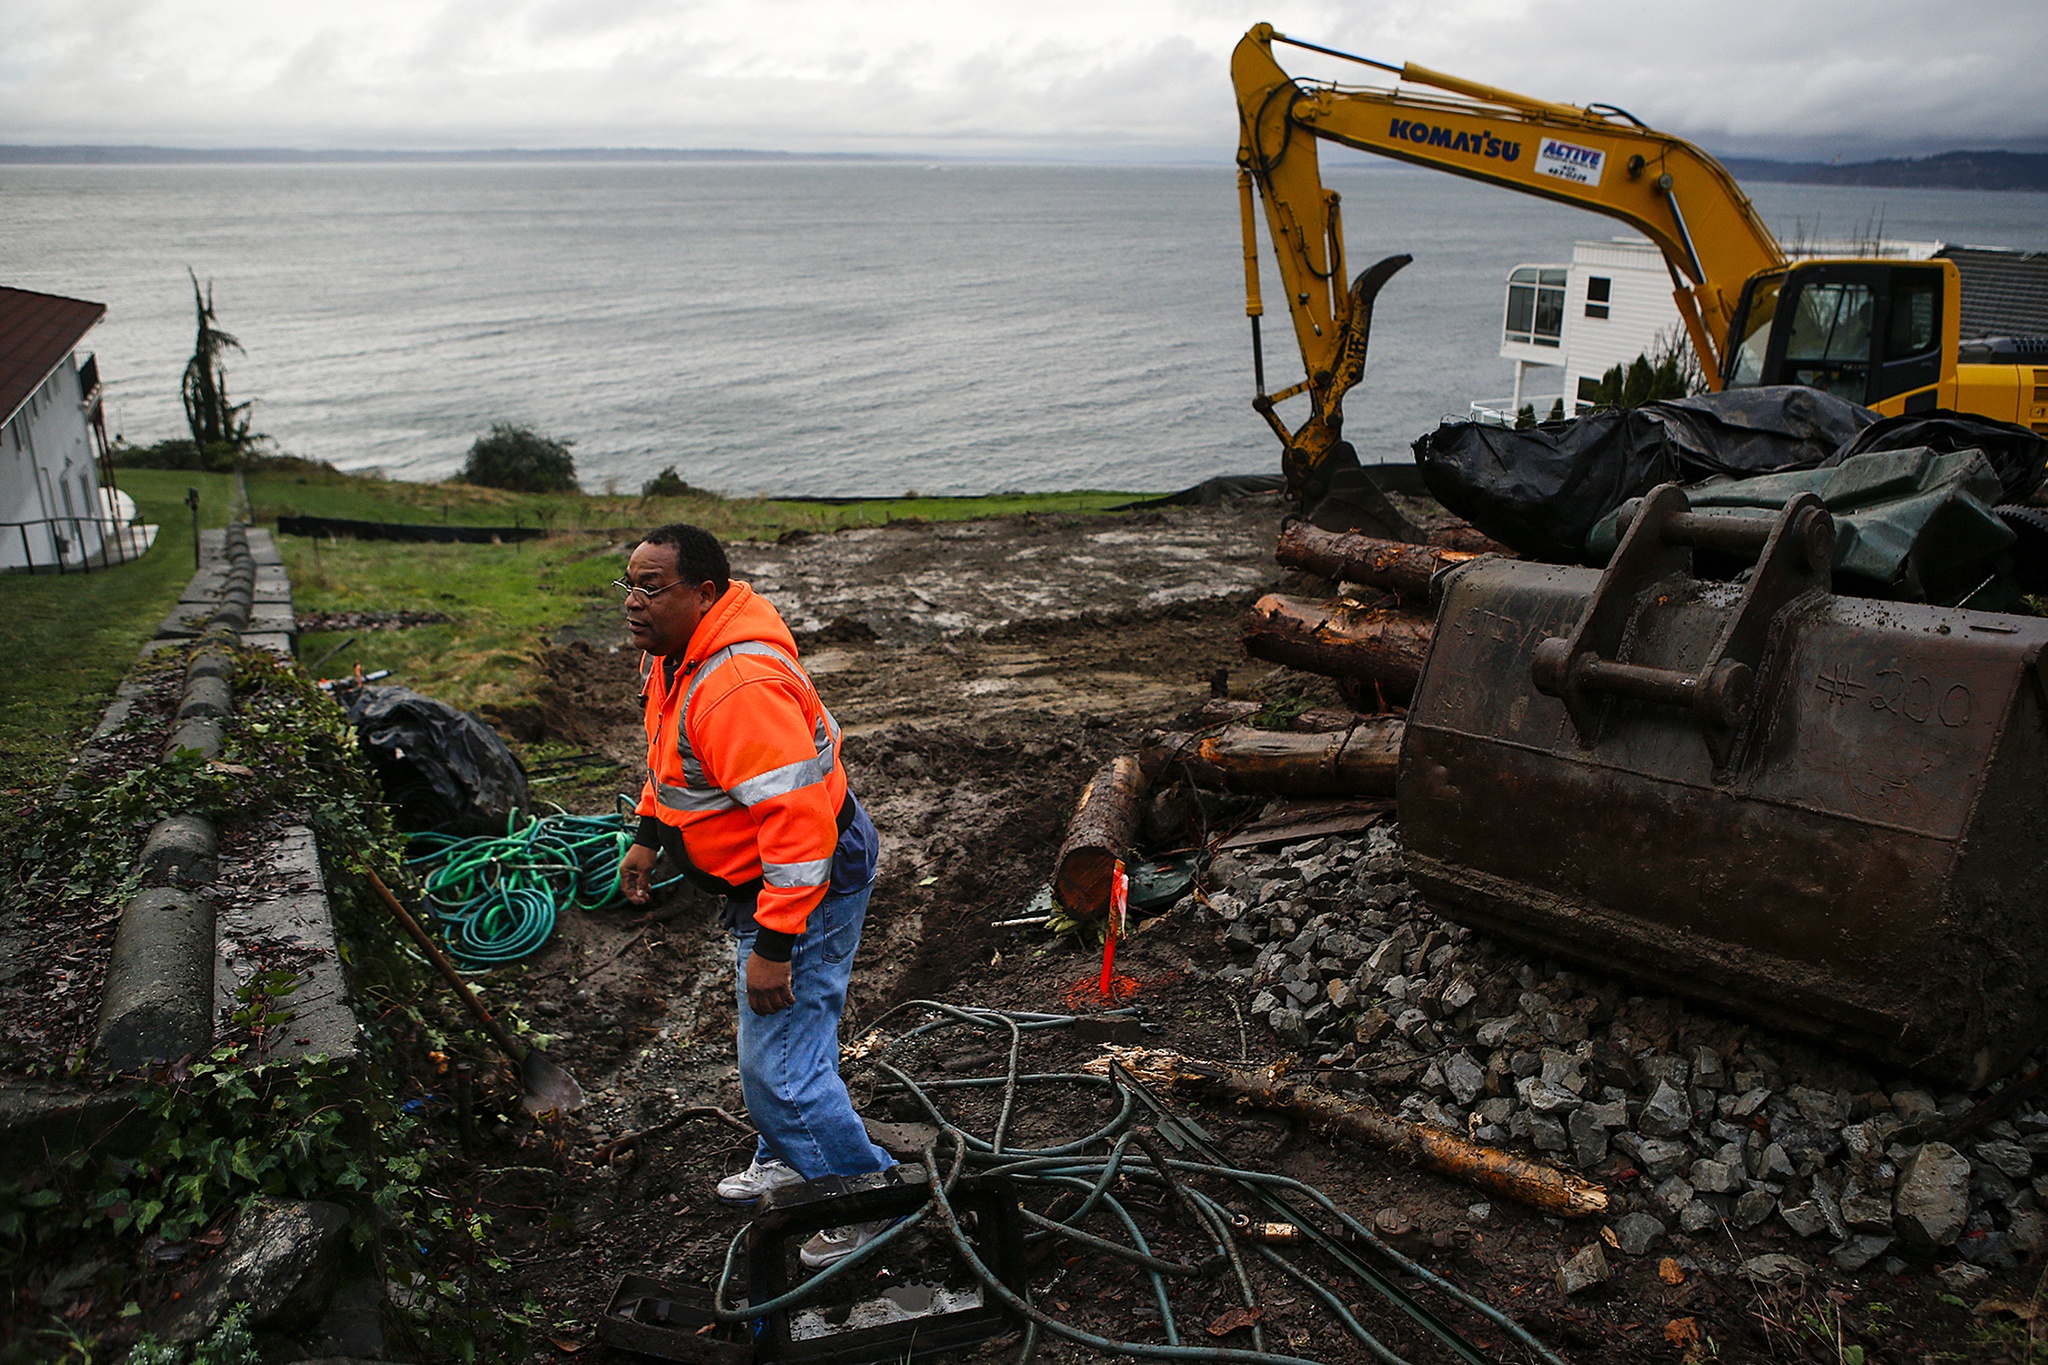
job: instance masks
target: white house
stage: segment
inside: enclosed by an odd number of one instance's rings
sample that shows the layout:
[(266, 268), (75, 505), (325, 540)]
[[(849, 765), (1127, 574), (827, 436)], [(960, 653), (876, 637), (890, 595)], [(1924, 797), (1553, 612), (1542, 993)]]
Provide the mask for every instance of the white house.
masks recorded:
[(132, 558), (148, 548), (158, 528), (137, 525), (134, 503), (115, 488), (107, 451), (96, 357), (75, 353), (80, 342), (106, 311), (102, 304), (0, 286), (0, 571), (88, 571)]
[(1520, 265), (1510, 272), (1500, 355), (1516, 364), (1514, 390), (1508, 398), (1474, 401), (1472, 414), (1479, 419), (1511, 421), (1522, 406), (1530, 406), (1540, 422), (1561, 399), (1565, 416), (1577, 415), (1607, 370), (1657, 350), (1661, 339), (1681, 327), (1663, 257), (1656, 247), (1645, 238), (1616, 238), (1608, 241), (1577, 241), (1570, 264)]
[[(1624, 236), (1576, 242), (1570, 264), (1519, 264), (1508, 276), (1500, 356), (1516, 363), (1513, 394), (1470, 403), (1473, 419), (1511, 424), (1522, 407), (1530, 407), (1538, 421), (1546, 420), (1559, 402), (1567, 418), (1589, 412), (1595, 388), (1608, 369), (1657, 353), (1686, 335), (1674, 301), (1671, 275), (1660, 252), (1646, 237)], [(1793, 243), (1784, 248), (1789, 259), (1835, 256), (1927, 259), (1943, 248), (1937, 242), (1885, 240), (1875, 242), (1819, 240)]]

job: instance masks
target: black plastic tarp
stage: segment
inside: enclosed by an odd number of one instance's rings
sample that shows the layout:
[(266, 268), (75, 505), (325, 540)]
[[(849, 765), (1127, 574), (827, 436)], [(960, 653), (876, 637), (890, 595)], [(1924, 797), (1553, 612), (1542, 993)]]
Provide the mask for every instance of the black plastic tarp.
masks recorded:
[(1276, 475), (1248, 475), (1215, 476), (1179, 492), (1137, 500), (1107, 509), (1111, 511), (1144, 510), (1180, 505), (1209, 507), (1217, 505), (1227, 498), (1252, 496), (1276, 492), (1284, 486), (1283, 477)]
[(1694, 483), (1716, 475), (1747, 477), (1817, 467), (1875, 420), (1874, 412), (1815, 389), (1799, 386), (1773, 386), (1702, 395), (1520, 430), (1473, 422), (1446, 423), (1414, 442), (1415, 458), (1431, 494), (1448, 510), (1519, 553), (1548, 562), (1581, 562), (1587, 537), (1599, 521), (1626, 501), (1666, 482)]
[(442, 702), (399, 686), (365, 686), (346, 697), (347, 716), (403, 830), (468, 835), (504, 832), (510, 812), (527, 804), (526, 774), (502, 739), (482, 719)]
[(506, 543), (543, 537), (549, 533), (544, 527), (500, 527), (444, 524), (375, 522), (313, 516), (279, 516), (278, 533), (304, 536), (428, 543)]
[(2048, 440), (2026, 427), (1978, 415), (1938, 409), (1882, 419), (1863, 429), (1822, 465), (1830, 468), (1865, 452), (1925, 448), (1941, 454), (1979, 450), (1998, 475), (2003, 491), (1999, 501), (2010, 503), (2023, 502), (2039, 489), (2048, 466)]

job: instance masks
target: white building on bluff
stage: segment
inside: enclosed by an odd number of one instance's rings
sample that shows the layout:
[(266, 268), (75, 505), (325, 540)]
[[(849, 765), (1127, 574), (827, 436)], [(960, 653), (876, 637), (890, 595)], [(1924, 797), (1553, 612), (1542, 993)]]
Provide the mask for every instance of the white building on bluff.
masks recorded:
[[(1469, 405), (1474, 420), (1510, 424), (1525, 405), (1540, 423), (1560, 406), (1562, 417), (1575, 417), (1591, 410), (1595, 390), (1609, 368), (1666, 352), (1686, 337), (1673, 297), (1671, 275), (1659, 250), (1645, 237), (1576, 241), (1570, 264), (1519, 264), (1508, 275), (1500, 356), (1516, 363), (1513, 393), (1508, 397), (1477, 400)], [(1787, 245), (1784, 250), (1790, 259), (1837, 256), (1924, 260), (1946, 250), (1940, 242), (1887, 240), (1872, 242), (1818, 240)]]
[(157, 527), (136, 525), (135, 504), (114, 487), (107, 451), (96, 357), (76, 355), (78, 345), (106, 311), (102, 304), (0, 286), (0, 571), (61, 571), (104, 567), (140, 555), (154, 539)]
[(1662, 339), (1683, 335), (1662, 253), (1645, 238), (1617, 238), (1609, 241), (1577, 241), (1570, 264), (1517, 265), (1509, 277), (1500, 356), (1516, 363), (1514, 391), (1508, 398), (1473, 402), (1474, 418), (1510, 422), (1523, 406), (1531, 407), (1537, 421), (1545, 420), (1560, 402), (1565, 417), (1578, 415), (1607, 370), (1658, 350)]

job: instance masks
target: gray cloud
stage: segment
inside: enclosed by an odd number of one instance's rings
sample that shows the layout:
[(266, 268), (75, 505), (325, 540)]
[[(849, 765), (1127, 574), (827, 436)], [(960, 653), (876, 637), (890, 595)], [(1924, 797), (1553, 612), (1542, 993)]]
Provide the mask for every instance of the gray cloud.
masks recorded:
[[(0, 121), (9, 141), (403, 147), (633, 145), (778, 147), (793, 150), (1105, 157), (1227, 155), (1236, 134), (1226, 66), (1248, 12), (1221, 0), (1042, 1), (1028, 14), (929, 0), (455, 0), (279, 6), (267, 0), (15, 0), (0, 19)], [(1855, 158), (1971, 146), (2048, 147), (2048, 7), (2035, 0), (1862, 0), (1646, 4), (1639, 0), (1397, 0), (1368, 7), (1323, 0), (1282, 0), (1265, 11), (1283, 30), (1387, 61), (1410, 61), (1565, 102), (1607, 101), (1725, 153)], [(1359, 79), (1359, 68), (1290, 52), (1290, 70)]]

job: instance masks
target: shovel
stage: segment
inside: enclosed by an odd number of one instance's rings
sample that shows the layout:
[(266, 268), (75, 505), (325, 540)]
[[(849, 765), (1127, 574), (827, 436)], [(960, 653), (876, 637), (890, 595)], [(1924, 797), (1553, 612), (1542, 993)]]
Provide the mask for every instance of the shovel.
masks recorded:
[(503, 1052), (519, 1068), (523, 1092), (523, 1106), (535, 1116), (552, 1111), (573, 1112), (585, 1106), (588, 1100), (578, 1082), (565, 1070), (548, 1060), (539, 1049), (523, 1049), (511, 1033), (489, 1012), (444, 953), (374, 872), (365, 871), (370, 883), (392, 913)]

